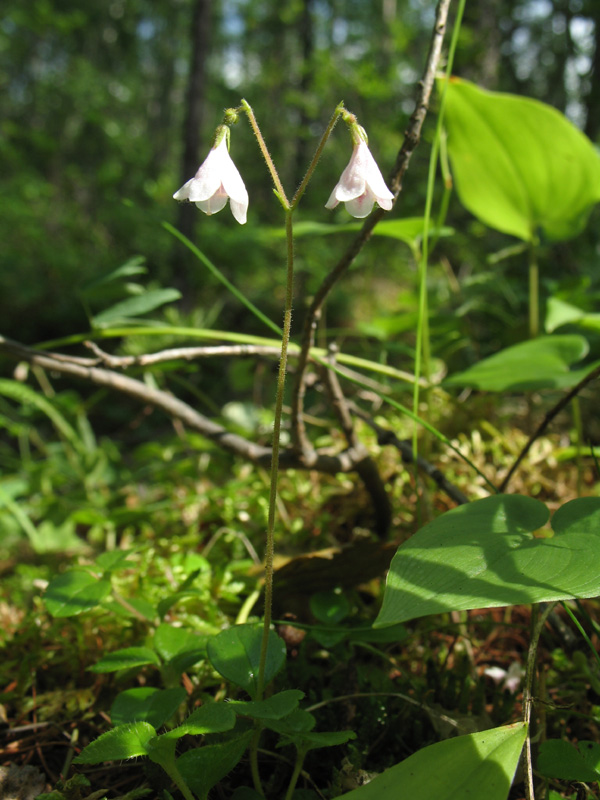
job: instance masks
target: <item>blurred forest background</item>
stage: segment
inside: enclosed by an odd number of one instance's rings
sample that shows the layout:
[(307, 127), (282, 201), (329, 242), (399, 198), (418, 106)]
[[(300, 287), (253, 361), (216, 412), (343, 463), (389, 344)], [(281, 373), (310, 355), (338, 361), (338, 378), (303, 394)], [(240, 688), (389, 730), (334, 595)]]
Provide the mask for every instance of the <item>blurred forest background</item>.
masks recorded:
[[(284, 284), (284, 245), (276, 230), (284, 222), (248, 125), (244, 121), (233, 131), (231, 152), (250, 192), (250, 220), (244, 228), (233, 223), (228, 210), (210, 220), (192, 206), (175, 204), (171, 194), (194, 173), (206, 154), (223, 110), (245, 96), (254, 109), (287, 189), (300, 181), (318, 138), (335, 105), (342, 99), (369, 131), (371, 147), (385, 175), (391, 168), (407, 123), (431, 33), (435, 3), (422, 0), (156, 0), (112, 0), (88, 4), (65, 0), (5, 0), (0, 28), (0, 80), (2, 87), (0, 213), (0, 289), (3, 333), (27, 344), (89, 329), (81, 289), (137, 254), (146, 259), (151, 285), (176, 286), (184, 296), (169, 312), (171, 322), (184, 321), (225, 329), (265, 332), (160, 224), (165, 219), (187, 234), (254, 302), (279, 323), (282, 296), (272, 286)], [(454, 72), (485, 87), (539, 98), (564, 112), (597, 143), (600, 137), (600, 4), (595, 0), (491, 0), (467, 4)], [(515, 258), (490, 268), (487, 256), (515, 241), (485, 229), (453, 200), (448, 221), (457, 234), (444, 242), (432, 282), (434, 348), (447, 360), (466, 347), (465, 333), (486, 348), (497, 349), (510, 327), (505, 344), (523, 337), (527, 287), (524, 260)], [(374, 313), (404, 314), (408, 330), (414, 309), (414, 270), (409, 249), (392, 240), (373, 241), (329, 306), (328, 326), (341, 328), (373, 319)], [(545, 261), (542, 279), (546, 292), (573, 291), (584, 306), (593, 303), (597, 253), (597, 208), (585, 233), (574, 242), (555, 246)], [(330, 142), (297, 218), (326, 222), (351, 221), (342, 207), (330, 214), (323, 207), (349, 155), (348, 135), (340, 128)], [(303, 241), (298, 249), (296, 316), (340, 249), (339, 235)], [(422, 215), (429, 149), (426, 141), (413, 160), (395, 216)], [(431, 114), (424, 137), (431, 139), (435, 119)]]

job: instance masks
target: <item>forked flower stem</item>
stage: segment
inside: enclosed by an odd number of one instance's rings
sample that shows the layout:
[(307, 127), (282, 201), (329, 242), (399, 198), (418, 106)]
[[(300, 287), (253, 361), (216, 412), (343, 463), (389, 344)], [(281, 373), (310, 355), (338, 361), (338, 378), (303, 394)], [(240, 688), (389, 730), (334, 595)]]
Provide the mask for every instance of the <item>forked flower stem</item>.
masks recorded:
[(344, 111), (344, 105), (341, 101), (336, 108), (324, 132), (318, 145), (305, 175), (303, 179), (295, 193), (290, 206), (293, 211), (296, 208), (305, 191), (315, 169), (321, 156), (325, 146), (340, 116)]
[(290, 204), (274, 164), (263, 137), (252, 109), (245, 99), (241, 99), (241, 108), (246, 114), (257, 140), (260, 149), (270, 173), (275, 186), (277, 195), (287, 212), (290, 208)]
[(287, 246), (287, 272), (283, 329), (281, 351), (277, 383), (272, 452), (265, 561), (265, 578), (263, 632), (257, 682), (256, 700), (260, 700), (263, 694), (265, 681), (265, 671), (272, 610), (273, 582), (274, 536), (279, 458), (281, 423), (287, 363), (288, 347), (290, 335), (293, 297), (293, 278), (294, 262), (292, 209), (287, 208), (285, 222)]

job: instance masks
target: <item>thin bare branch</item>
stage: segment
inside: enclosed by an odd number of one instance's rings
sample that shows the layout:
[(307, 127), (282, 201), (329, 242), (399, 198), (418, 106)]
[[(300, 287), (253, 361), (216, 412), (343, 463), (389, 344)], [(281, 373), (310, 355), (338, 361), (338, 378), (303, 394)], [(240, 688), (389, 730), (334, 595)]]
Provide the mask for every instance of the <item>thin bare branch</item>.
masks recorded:
[(586, 376), (551, 408), (546, 414), (517, 457), (515, 461), (504, 478), (499, 488), (499, 492), (505, 492), (512, 477), (536, 440), (540, 437), (555, 418), (569, 403), (576, 396), (590, 383), (600, 377), (600, 365), (594, 369)]
[[(366, 220), (361, 230), (336, 265), (326, 277), (317, 291), (307, 312), (303, 330), (301, 346), (292, 400), (292, 414), (291, 419), (293, 444), (299, 453), (305, 453), (310, 450), (303, 419), (303, 411), (305, 388), (305, 376), (310, 350), (313, 345), (315, 331), (321, 315), (323, 305), (333, 286), (345, 273), (371, 236), (374, 228), (386, 213), (378, 207)], [(450, 0), (440, 0), (436, 12), (436, 19), (422, 80), (419, 82), (415, 108), (405, 132), (405, 136), (389, 180), (396, 201), (402, 189), (402, 179), (409, 165), (412, 155), (420, 140), (422, 128), (427, 112), (435, 78), (441, 56), (442, 45), (445, 33)]]

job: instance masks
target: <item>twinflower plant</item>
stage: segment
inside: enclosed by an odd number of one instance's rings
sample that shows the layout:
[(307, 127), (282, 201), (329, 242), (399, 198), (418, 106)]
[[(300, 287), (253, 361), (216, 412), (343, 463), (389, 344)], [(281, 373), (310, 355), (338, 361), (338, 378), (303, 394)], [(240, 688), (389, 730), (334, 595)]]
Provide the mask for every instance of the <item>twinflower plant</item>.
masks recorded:
[(358, 125), (353, 115), (347, 115), (347, 121), (354, 144), (353, 151), (349, 162), (344, 170), (325, 207), (332, 210), (341, 202), (345, 203), (346, 209), (351, 215), (357, 218), (363, 218), (369, 215), (376, 203), (385, 211), (391, 210), (394, 196), (386, 185), (380, 170), (368, 147), (368, 141), (365, 129)]

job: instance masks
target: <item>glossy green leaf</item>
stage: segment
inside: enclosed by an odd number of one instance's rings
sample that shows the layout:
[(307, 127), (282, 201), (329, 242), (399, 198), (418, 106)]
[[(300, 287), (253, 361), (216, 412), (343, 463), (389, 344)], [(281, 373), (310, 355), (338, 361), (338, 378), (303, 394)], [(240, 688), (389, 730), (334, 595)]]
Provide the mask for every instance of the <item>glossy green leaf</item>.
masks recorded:
[(160, 662), (158, 657), (152, 649), (144, 647), (130, 647), (115, 651), (105, 656), (88, 670), (95, 673), (108, 673), (120, 670), (147, 665), (159, 666)]
[(557, 110), (536, 100), (509, 94), (486, 91), (465, 80), (452, 78), (447, 86), (445, 120), (448, 137), (448, 147), (456, 189), (463, 205), (488, 226), (531, 242), (539, 228), (550, 238), (558, 240), (570, 238), (581, 231), (594, 204), (600, 200), (600, 158), (589, 139)]
[[(262, 625), (245, 624), (232, 627), (223, 631), (209, 640), (207, 650), (209, 659), (214, 668), (225, 678), (245, 690), (253, 698), (256, 694), (258, 683), (258, 674), (262, 637)], [(270, 630), (265, 669), (265, 685), (269, 683), (284, 665), (286, 654), (284, 641), (274, 632)]]
[(236, 724), (236, 714), (229, 704), (212, 702), (204, 705), (197, 709), (185, 719), (181, 725), (165, 734), (162, 735), (169, 738), (180, 738), (185, 735), (204, 735), (212, 733), (218, 733), (231, 730)]
[(116, 726), (123, 724), (140, 721), (148, 722), (157, 730), (168, 721), (187, 697), (186, 691), (180, 687), (162, 690), (151, 687), (139, 687), (126, 690), (117, 695), (112, 705), (110, 713), (112, 724)]
[(131, 562), (128, 562), (128, 556), (133, 552), (131, 549), (125, 550), (121, 550), (120, 549), (103, 552), (96, 558), (95, 565), (99, 570), (106, 572), (111, 572), (123, 568), (127, 566), (131, 566)]
[(49, 613), (56, 617), (68, 617), (78, 615), (99, 605), (111, 591), (111, 583), (106, 580), (99, 580), (89, 573), (82, 570), (70, 570), (56, 577), (49, 583), (44, 596), (44, 602)]
[(449, 739), (422, 749), (407, 759), (385, 771), (367, 784), (344, 795), (346, 800), (395, 800), (407, 798), (418, 798), (422, 800), (506, 800), (525, 739), (526, 731), (524, 724), (520, 722), (512, 725)]
[(579, 498), (564, 505), (555, 513), (552, 522), (554, 534), (551, 538), (535, 538), (532, 533), (546, 524), (549, 514), (545, 505), (531, 498), (518, 495), (496, 495), (452, 509), (422, 528), (397, 550), (389, 570), (382, 608), (375, 623), (378, 627), (444, 611), (494, 607), (600, 595), (600, 573), (589, 565), (600, 562), (600, 498)]
[(177, 760), (176, 765), (187, 784), (201, 800), (207, 796), (209, 790), (232, 770), (235, 768), (248, 746), (254, 733), (249, 731), (219, 744), (209, 745), (187, 751)]
[(351, 605), (345, 593), (331, 590), (314, 593), (310, 598), (310, 609), (315, 618), (320, 622), (331, 625), (335, 625), (345, 618), (351, 612)]
[(94, 764), (106, 761), (126, 759), (138, 756), (148, 755), (148, 744), (150, 740), (156, 737), (156, 731), (149, 723), (141, 721), (133, 724), (122, 725), (108, 731), (92, 742), (74, 759), (74, 763)]
[(105, 327), (120, 321), (138, 317), (156, 309), (163, 305), (180, 299), (181, 294), (178, 290), (170, 288), (149, 290), (119, 302), (95, 316), (92, 321), (93, 327)]
[(310, 732), (315, 727), (316, 721), (315, 717), (310, 713), (302, 709), (297, 709), (284, 718), (277, 720), (264, 720), (265, 727), (278, 733), (290, 736)]
[(469, 387), (485, 391), (502, 392), (532, 391), (544, 389), (559, 389), (574, 386), (594, 368), (593, 364), (578, 370), (570, 370), (571, 365), (585, 357), (589, 349), (587, 341), (583, 336), (574, 334), (540, 337), (512, 346), (481, 361), (464, 371), (449, 376), (443, 383), (444, 387), (454, 386)]
[(266, 700), (245, 702), (243, 701), (230, 701), (227, 706), (232, 709), (238, 714), (250, 717), (254, 719), (269, 720), (278, 720), (286, 717), (296, 709), (300, 701), (304, 696), (304, 692), (297, 690), (286, 690), (275, 694)]

